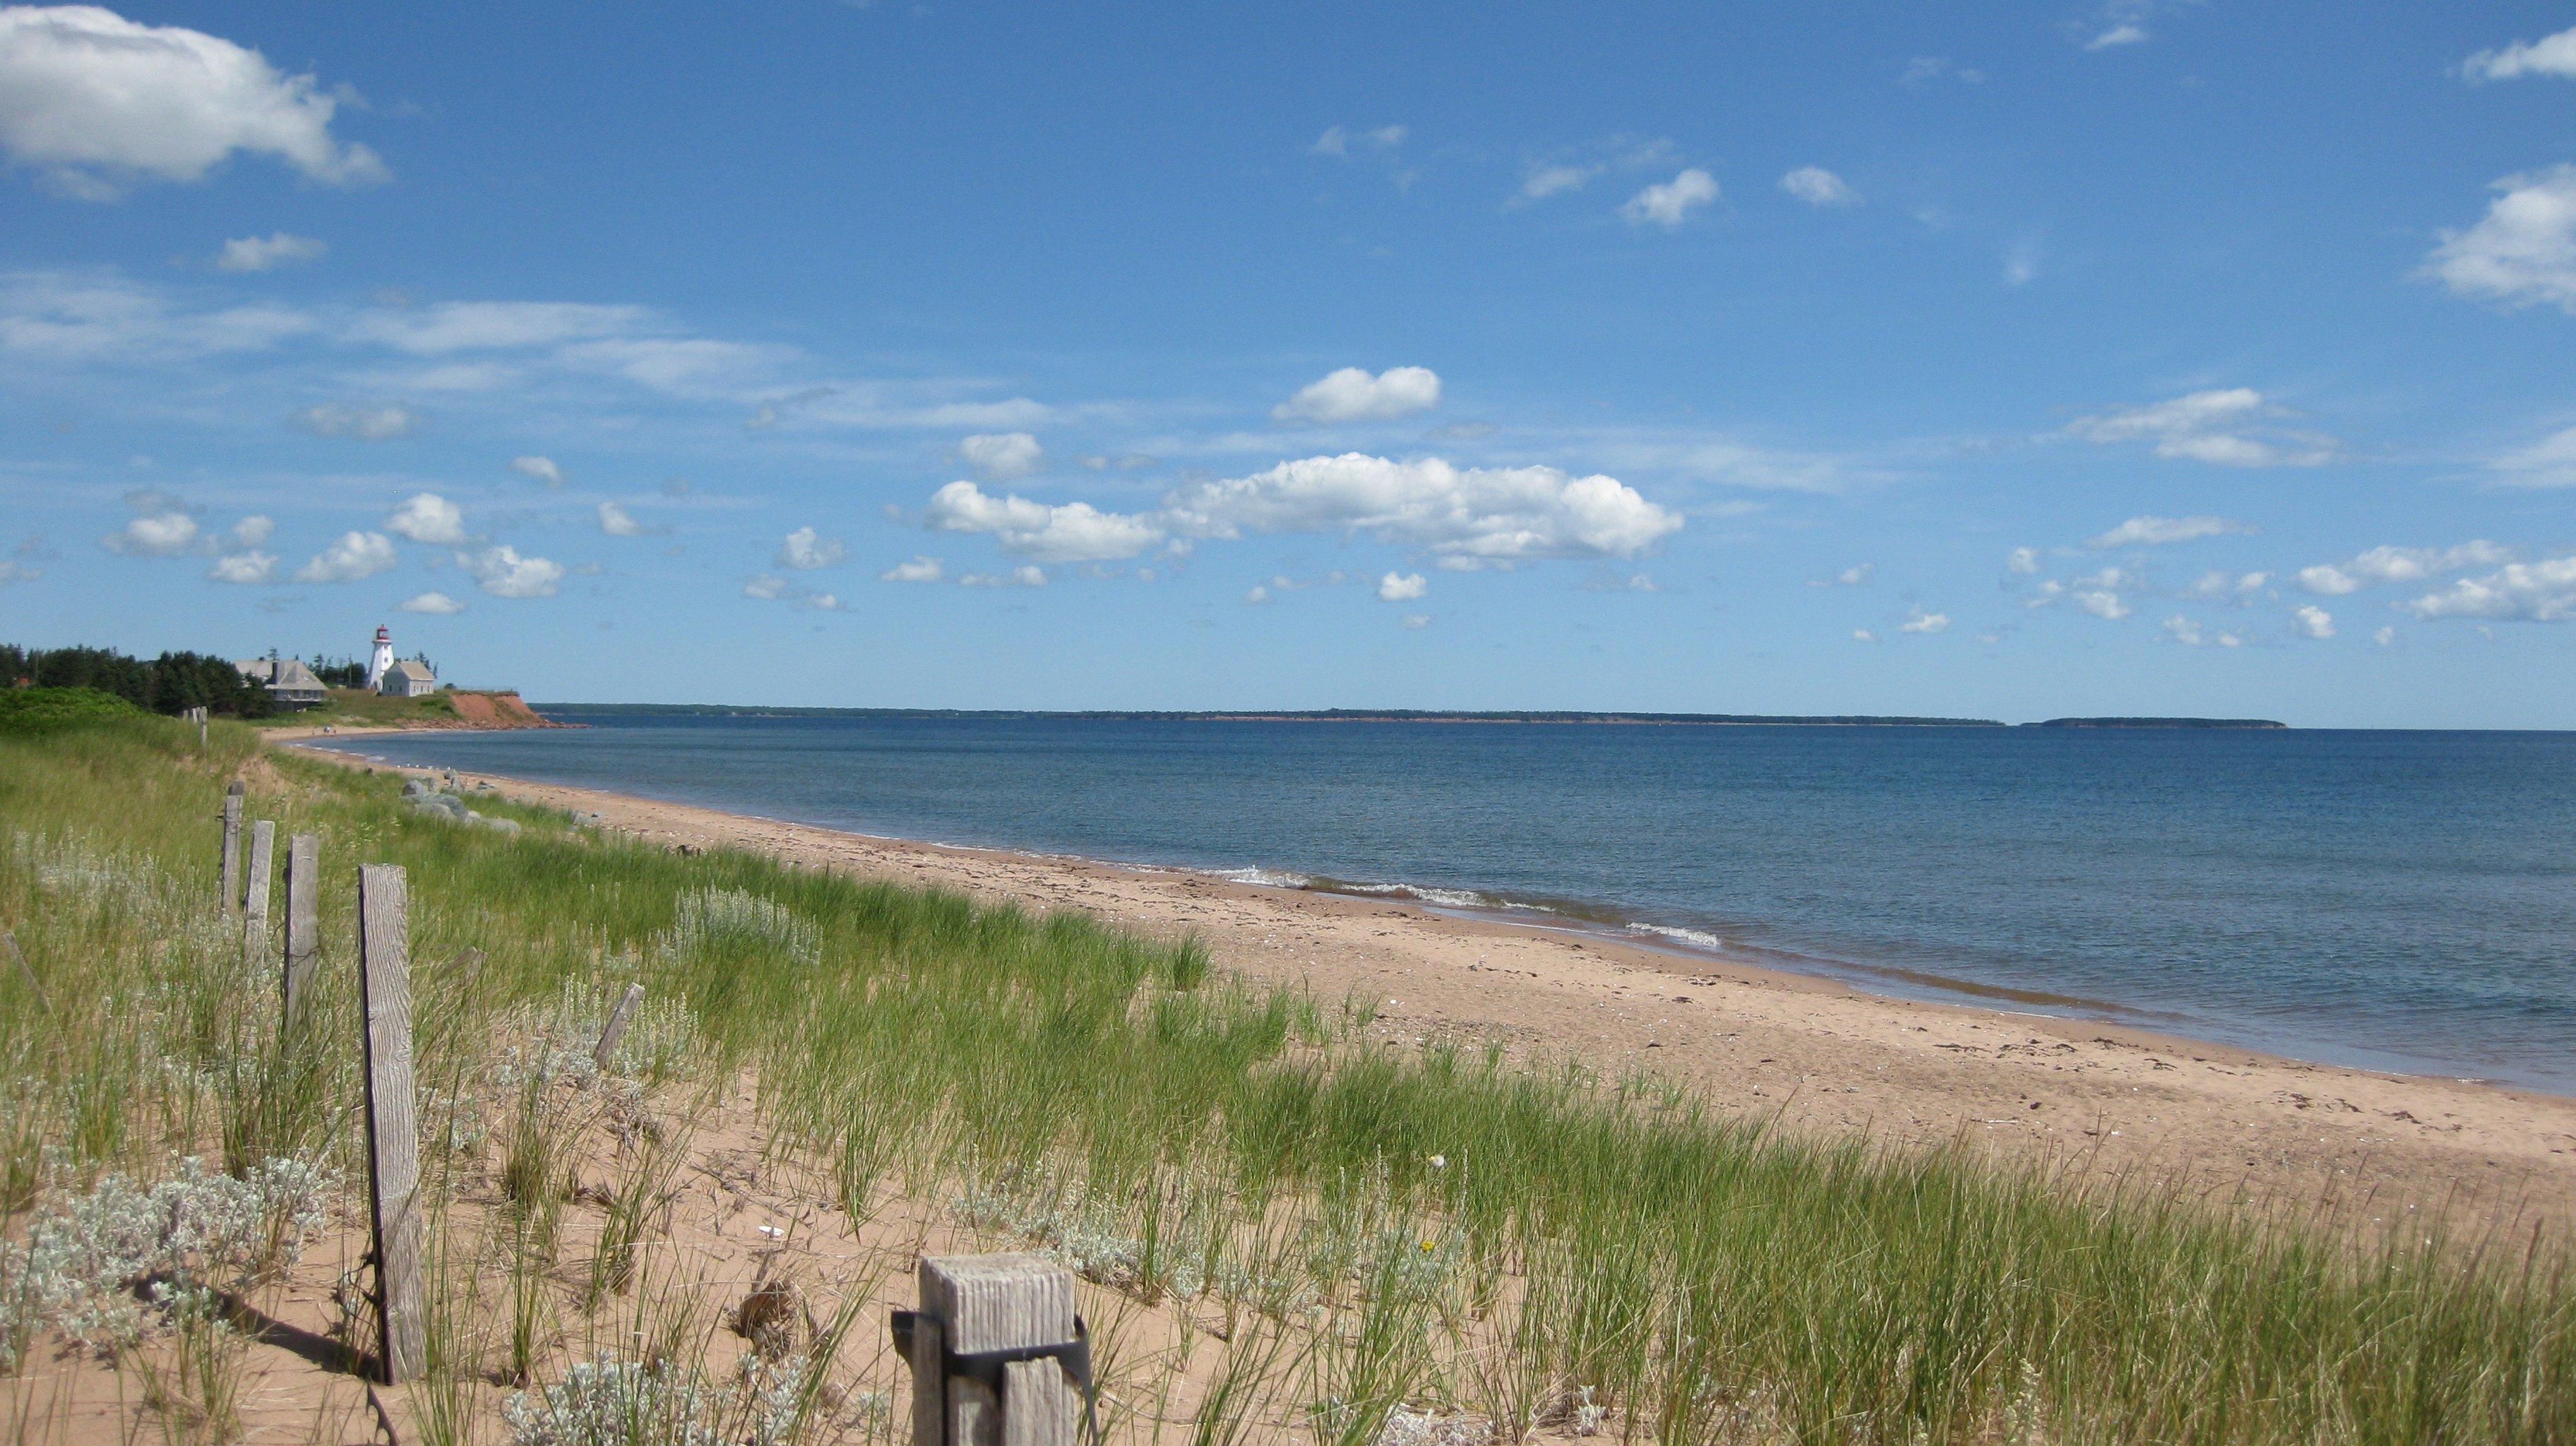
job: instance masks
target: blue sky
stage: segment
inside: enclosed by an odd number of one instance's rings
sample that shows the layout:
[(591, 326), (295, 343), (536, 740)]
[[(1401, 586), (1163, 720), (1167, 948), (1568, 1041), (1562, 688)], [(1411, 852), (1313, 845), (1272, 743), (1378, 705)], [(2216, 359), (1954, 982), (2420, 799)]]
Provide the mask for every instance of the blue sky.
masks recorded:
[(355, 652), (379, 621), (457, 680), (557, 699), (1043, 707), (1459, 706), (1792, 712), (2260, 714), (2313, 724), (2568, 727), (2576, 699), (2576, 8), (2141, 4), (1988, 7), (1037, 7), (782, 2), (758, 7), (232, 4), (0, 10), (0, 634), (22, 643)]

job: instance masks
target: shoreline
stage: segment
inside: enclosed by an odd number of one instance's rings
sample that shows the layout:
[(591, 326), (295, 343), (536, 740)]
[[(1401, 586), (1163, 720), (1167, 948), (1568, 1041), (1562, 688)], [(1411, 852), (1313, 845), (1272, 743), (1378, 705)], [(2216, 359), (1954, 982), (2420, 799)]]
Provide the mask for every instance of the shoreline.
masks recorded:
[[(1362, 895), (1250, 882), (1198, 871), (887, 838), (678, 803), (458, 769), (507, 798), (600, 816), (600, 826), (670, 848), (745, 847), (796, 862), (1037, 909), (1080, 909), (1150, 934), (1200, 933), (1218, 965), (1259, 984), (1303, 985), (1320, 1000), (1380, 998), (1375, 1035), (1391, 1046), (1448, 1041), (1471, 1053), (1488, 1043), (1527, 1063), (1577, 1060), (1608, 1077), (1641, 1068), (1689, 1087), (1716, 1108), (1798, 1131), (1853, 1134), (1904, 1147), (1962, 1143), (2040, 1167), (2119, 1177), (2178, 1179), (2191, 1191), (2353, 1217), (2365, 1229), (2410, 1210), (2441, 1210), (2460, 1228), (2576, 1222), (2576, 1099), (2488, 1082), (2307, 1062), (2114, 1022), (1873, 993), (1838, 979), (1657, 945), (1572, 918), (1539, 924), (1384, 894)], [(446, 772), (394, 764), (270, 735), (303, 756), (407, 775)]]

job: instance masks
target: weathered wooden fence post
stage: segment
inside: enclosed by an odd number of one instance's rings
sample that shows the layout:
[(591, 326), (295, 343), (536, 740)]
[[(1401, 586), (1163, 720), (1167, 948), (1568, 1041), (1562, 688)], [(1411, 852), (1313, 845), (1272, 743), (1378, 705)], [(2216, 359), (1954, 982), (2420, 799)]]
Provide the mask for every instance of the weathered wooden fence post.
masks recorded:
[(240, 831), (244, 804), (245, 784), (237, 778), (228, 787), (224, 801), (221, 864), (221, 910), (228, 915), (240, 904)]
[(426, 1318), (420, 1259), (422, 1227), (415, 1200), (418, 1178), (417, 1124), (411, 1046), (407, 932), (407, 881), (401, 865), (368, 865), (361, 868), (359, 908), (360, 977), (365, 1024), (364, 1053), (371, 1206), (380, 1332), (378, 1363), (382, 1380), (389, 1385), (417, 1378), (427, 1365)]
[(286, 927), (282, 989), (283, 1024), (289, 1029), (297, 1027), (309, 1002), (308, 993), (318, 950), (318, 835), (300, 832), (290, 839), (286, 871)]
[(914, 1383), (913, 1446), (1072, 1446), (1085, 1417), (1091, 1384), (1087, 1337), (1076, 1313), (1072, 1275), (1064, 1267), (1030, 1254), (922, 1258), (918, 1269), (919, 1309), (896, 1314), (896, 1344), (910, 1366)]
[(276, 824), (263, 818), (253, 825), (248, 864), (249, 874), (245, 893), (243, 943), (245, 966), (255, 966), (265, 955), (268, 939), (269, 900)]
[(610, 1014), (594, 1050), (594, 1062), (601, 1070), (606, 1068), (630, 1022), (632, 1014), (644, 997), (644, 988), (640, 982), (632, 982)]

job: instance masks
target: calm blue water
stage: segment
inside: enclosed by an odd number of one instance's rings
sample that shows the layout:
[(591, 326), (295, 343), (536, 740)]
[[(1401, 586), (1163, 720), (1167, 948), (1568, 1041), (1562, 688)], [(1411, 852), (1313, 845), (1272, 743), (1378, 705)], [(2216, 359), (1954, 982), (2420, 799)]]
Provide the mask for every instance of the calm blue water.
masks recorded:
[(1438, 903), (1550, 903), (1574, 926), (1674, 931), (1645, 937), (1834, 975), (1882, 990), (2109, 1018), (2311, 1058), (2576, 1090), (2576, 734), (1681, 727), (621, 717), (559, 712), (587, 730), (348, 739), (350, 751), (625, 792), (864, 832), (1154, 864), (1407, 887)]

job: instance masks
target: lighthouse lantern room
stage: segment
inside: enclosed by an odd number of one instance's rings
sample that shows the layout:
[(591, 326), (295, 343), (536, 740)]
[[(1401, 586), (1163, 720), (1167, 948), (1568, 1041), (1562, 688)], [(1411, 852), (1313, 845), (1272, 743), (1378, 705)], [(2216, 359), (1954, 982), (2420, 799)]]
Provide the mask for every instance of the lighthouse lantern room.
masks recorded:
[(371, 691), (378, 689), (386, 674), (393, 668), (395, 660), (388, 627), (381, 625), (375, 631), (372, 651), (364, 686)]

